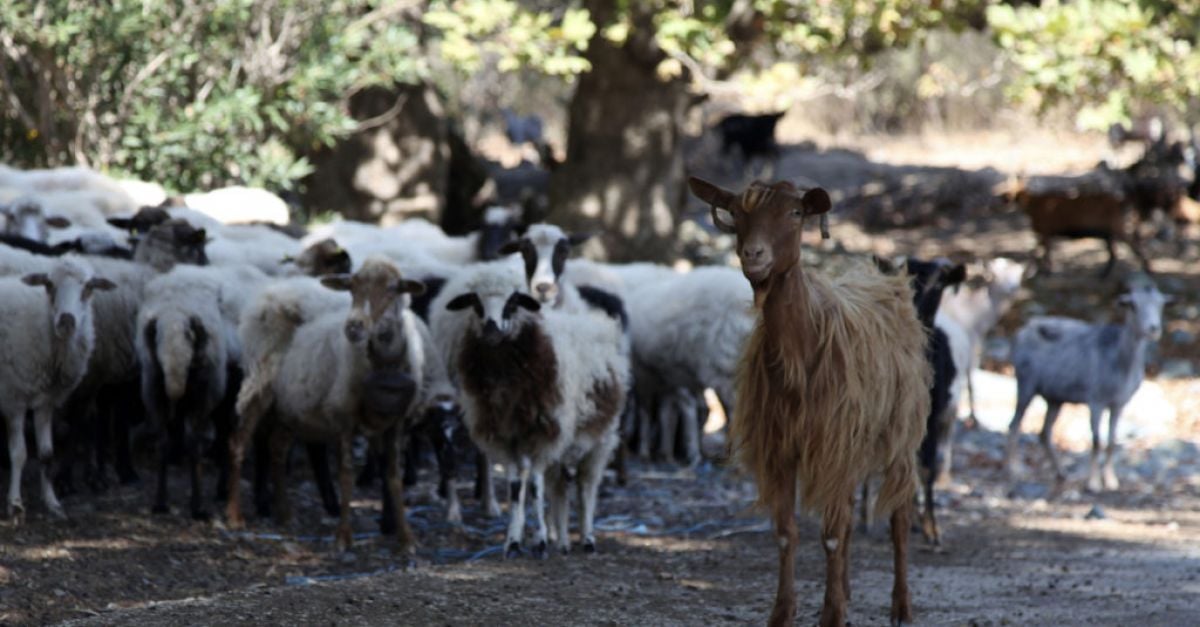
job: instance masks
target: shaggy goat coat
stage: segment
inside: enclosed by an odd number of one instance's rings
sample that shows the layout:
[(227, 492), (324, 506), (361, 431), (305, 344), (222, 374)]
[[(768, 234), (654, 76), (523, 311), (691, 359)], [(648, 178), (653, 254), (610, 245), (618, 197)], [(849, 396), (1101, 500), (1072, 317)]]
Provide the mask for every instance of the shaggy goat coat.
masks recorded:
[(754, 475), (763, 505), (774, 506), (788, 482), (800, 479), (800, 503), (805, 510), (822, 512), (851, 493), (870, 473), (887, 469), (874, 510), (886, 516), (912, 498), (916, 485), (915, 454), (924, 434), (932, 376), (924, 352), (926, 334), (915, 314), (907, 276), (887, 277), (864, 264), (855, 264), (836, 277), (795, 270), (767, 295), (742, 357), (737, 378), (735, 421), (730, 424), (730, 437), (735, 454)]

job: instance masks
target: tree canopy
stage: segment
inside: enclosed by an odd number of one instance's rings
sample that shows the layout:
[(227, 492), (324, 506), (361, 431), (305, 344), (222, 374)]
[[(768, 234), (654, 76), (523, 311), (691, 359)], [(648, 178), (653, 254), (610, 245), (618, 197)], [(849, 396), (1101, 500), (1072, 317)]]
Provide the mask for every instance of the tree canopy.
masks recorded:
[[(532, 70), (568, 79), (590, 69), (585, 50), (598, 28), (585, 4), (527, 0), (217, 0), (204, 2), (17, 0), (0, 4), (0, 159), (27, 167), (79, 163), (185, 190), (237, 183), (287, 189), (312, 170), (304, 155), (372, 122), (352, 119), (345, 103), (359, 90), (493, 67), (503, 72)], [(606, 21), (599, 35), (616, 44), (647, 27), (663, 56), (657, 69), (664, 80), (685, 80), (700, 92), (730, 78), (735, 69), (792, 80), (808, 76), (819, 62), (863, 66), (882, 50), (909, 45), (934, 29), (987, 29), (1015, 68), (1009, 90), (1013, 98), (1045, 108), (1065, 104), (1080, 108), (1079, 122), (1094, 128), (1125, 119), (1142, 103), (1159, 103), (1187, 118), (1194, 114), (1200, 89), (1200, 57), (1194, 41), (1200, 30), (1200, 1), (1083, 0), (1030, 4), (989, 0), (829, 0), (804, 4), (779, 0), (610, 0), (616, 19)]]

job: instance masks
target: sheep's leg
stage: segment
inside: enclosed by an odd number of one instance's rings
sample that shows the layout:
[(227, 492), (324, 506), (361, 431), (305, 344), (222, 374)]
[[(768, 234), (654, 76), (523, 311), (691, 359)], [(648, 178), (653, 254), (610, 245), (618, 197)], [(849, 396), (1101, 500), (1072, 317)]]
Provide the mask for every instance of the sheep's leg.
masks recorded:
[(1127, 244), (1137, 257), (1142, 266), (1143, 270), (1148, 274), (1152, 274), (1150, 262), (1142, 247), (1142, 243), (1139, 230), (1135, 229), (1135, 237), (1130, 240), (1126, 240)]
[(607, 450), (602, 444), (588, 454), (580, 463), (577, 481), (577, 486), (580, 505), (580, 533), (583, 551), (587, 554), (595, 553), (596, 547), (594, 528), (594, 520), (599, 487), (602, 479)]
[(547, 555), (547, 534), (545, 512), (545, 483), (543, 470), (533, 470), (532, 475), (534, 490), (534, 506), (536, 527), (532, 551), (534, 556), (543, 560)]
[[(1117, 258), (1114, 240), (1112, 236), (1104, 238), (1108, 255), (1108, 259), (1104, 268), (1101, 273), (1101, 277), (1108, 277), (1115, 266)], [(1132, 244), (1129, 245), (1133, 248)]]
[(1020, 426), (1026, 411), (1034, 396), (1028, 385), (1018, 379), (1018, 398), (1014, 415), (1010, 423), (1006, 445), (1004, 463), (1009, 481), (1017, 479), (1016, 455), (1020, 432)]
[(1089, 470), (1086, 488), (1088, 492), (1097, 493), (1103, 490), (1099, 467), (1099, 457), (1101, 444), (1100, 429), (1104, 406), (1095, 403), (1089, 405), (1092, 436), (1092, 447), (1089, 462)]
[(404, 501), (404, 483), (401, 471), (404, 460), (400, 459), (404, 444), (397, 428), (393, 427), (383, 434), (384, 479), (386, 486), (386, 491), (392, 503), (392, 523), (396, 534), (400, 552), (407, 554), (415, 553), (415, 544), (412, 532), (407, 520)]
[(5, 406), (4, 411), (6, 419), (8, 450), (10, 465), (10, 480), (7, 504), (7, 514), (9, 518), (18, 523), (22, 522), (24, 515), (24, 508), (20, 494), (22, 475), (27, 456), (24, 425), (26, 411), (24, 407)]
[(53, 518), (62, 519), (66, 518), (65, 513), (54, 491), (53, 486), (52, 468), (53, 464), (53, 440), (52, 423), (54, 411), (49, 407), (41, 407), (34, 410), (34, 421), (38, 452), (40, 482), (43, 502)]
[(550, 514), (550, 542), (556, 546), (563, 555), (569, 553), (571, 545), (569, 533), (568, 482), (565, 470), (562, 465), (556, 463), (547, 470), (548, 494)]
[(477, 467), (477, 483), (476, 487), (477, 493), (482, 492), (481, 500), (485, 511), (489, 517), (496, 518), (501, 515), (500, 507), (496, 499), (492, 477), (492, 463), (482, 451), (477, 451), (476, 463)]
[(794, 579), (794, 562), (796, 545), (798, 541), (798, 531), (794, 513), (796, 498), (796, 481), (787, 481), (779, 490), (780, 494), (773, 506), (772, 516), (780, 547), (779, 560), (778, 589), (768, 624), (772, 627), (789, 626), (793, 624), (796, 610), (796, 599)]
[(419, 462), (422, 456), (422, 438), (414, 434), (414, 437), (408, 438), (405, 447), (406, 451), (403, 457), (403, 481), (405, 487), (415, 487), (419, 476)]
[(1037, 263), (1039, 270), (1047, 273), (1051, 272), (1051, 242), (1049, 237), (1039, 235), (1038, 240), (1041, 250)]
[(699, 420), (697, 408), (704, 405), (702, 396), (699, 403), (690, 396), (680, 399), (679, 413), (684, 441), (685, 464), (689, 467), (693, 467), (701, 461), (700, 448), (700, 432), (702, 424)]
[(446, 520), (452, 524), (461, 524), (462, 520), (461, 506), (455, 483), (458, 471), (457, 462), (453, 445), (445, 431), (439, 427), (435, 427), (431, 432), (431, 439), (439, 469), (439, 491), (447, 501), (447, 509)]
[[(185, 433), (185, 442), (186, 460), (189, 466), (191, 486), (190, 499), (190, 507), (191, 517), (195, 520), (208, 520), (209, 514), (203, 503), (202, 473), (203, 455), (201, 442), (194, 429), (190, 429), (191, 433)], [(189, 427), (185, 423), (185, 428)]]
[(168, 502), (167, 479), (168, 466), (171, 458), (174, 440), (171, 433), (171, 427), (169, 423), (162, 426), (158, 448), (159, 458), (159, 464), (154, 502), (152, 509), (152, 513), (164, 514), (169, 512)]
[[(272, 499), (270, 485), (271, 459), (270, 454), (270, 430), (265, 426), (255, 434), (253, 439), (254, 455), (254, 463), (253, 476), (255, 512), (258, 519), (266, 519), (271, 517), (271, 505)], [(231, 481), (239, 481), (231, 465)], [(240, 462), (238, 468), (240, 472)]]
[(287, 465), (292, 443), (292, 437), (288, 430), (277, 425), (270, 434), (268, 446), (271, 465), (270, 472), (272, 483), (273, 510), (277, 523), (282, 527), (287, 528), (291, 523), (291, 515), (290, 502), (286, 483)]
[(333, 484), (333, 480), (328, 461), (328, 446), (324, 443), (307, 443), (305, 448), (326, 515), (332, 517), (340, 516), (340, 508), (338, 494)]
[(680, 413), (681, 405), (680, 400), (681, 390), (675, 390), (669, 397), (667, 401), (660, 404), (658, 414), (658, 422), (660, 426), (659, 455), (662, 461), (667, 462), (674, 461), (675, 442), (680, 425)]
[[(822, 526), (822, 543), (826, 558), (826, 590), (819, 625), (842, 627), (846, 623), (847, 599), (845, 585), (847, 577), (843, 546), (848, 540), (849, 530), (852, 517), (852, 509), (848, 503), (829, 505), (824, 514)], [(907, 539), (908, 530), (906, 526), (902, 532)]]
[[(531, 470), (531, 461), (527, 458), (520, 458), (519, 483), (516, 502), (512, 502), (510, 489), (509, 516), (509, 525), (506, 540), (505, 558), (512, 558), (520, 555), (520, 549), (525, 523), (525, 504), (529, 478)], [(506, 477), (512, 473), (506, 472)]]
[(651, 441), (653, 428), (652, 426), (653, 420), (658, 414), (658, 397), (649, 398), (643, 407), (640, 403), (638, 411), (638, 447), (637, 454), (639, 458), (645, 460), (650, 458)]
[(1052, 431), (1058, 418), (1062, 403), (1058, 402), (1049, 402), (1047, 408), (1044, 423), (1039, 436), (1039, 440), (1054, 473), (1057, 485), (1061, 486), (1065, 482), (1065, 477), (1052, 442)]
[[(253, 438), (257, 446), (256, 430), (260, 417), (254, 412), (248, 412), (241, 417), (241, 422), (235, 430), (229, 440), (230, 453), (229, 460), (229, 486), (226, 507), (226, 525), (232, 529), (238, 529), (244, 527), (244, 520), (241, 511), (241, 470), (245, 454), (245, 447)], [(255, 500), (260, 503), (266, 502), (259, 498), (262, 493), (260, 481), (262, 476), (262, 472), (255, 472)], [(260, 450), (256, 455), (256, 467), (261, 468), (260, 461), (262, 457)]]
[[(973, 371), (975, 366), (973, 356), (971, 370), (966, 373), (966, 387), (967, 391), (969, 412), (967, 420), (967, 424), (968, 428), (973, 429), (978, 426), (978, 421), (976, 405), (976, 399), (973, 382)], [(955, 408), (956, 416), (957, 418), (957, 408)]]
[(913, 619), (910, 594), (907, 583), (907, 554), (910, 502), (906, 500), (892, 513), (891, 524), (891, 535), (893, 544), (894, 560), (894, 584), (892, 596), (891, 623), (896, 624), (911, 623)]
[[(352, 512), (350, 504), (354, 485), (353, 462), (353, 432), (347, 432), (340, 435), (339, 439), (337, 456), (338, 460), (340, 499), (339, 523), (335, 536), (335, 549), (339, 552), (344, 552), (350, 549), (352, 542), (351, 516)], [(392, 474), (392, 479), (399, 482), (398, 472)], [(282, 491), (281, 486), (277, 486), (278, 490)]]
[(1103, 487), (1108, 490), (1116, 490), (1119, 486), (1119, 482), (1114, 470), (1114, 463), (1117, 450), (1116, 439), (1118, 422), (1124, 406), (1117, 405), (1109, 406), (1109, 429), (1105, 460), (1103, 466)]

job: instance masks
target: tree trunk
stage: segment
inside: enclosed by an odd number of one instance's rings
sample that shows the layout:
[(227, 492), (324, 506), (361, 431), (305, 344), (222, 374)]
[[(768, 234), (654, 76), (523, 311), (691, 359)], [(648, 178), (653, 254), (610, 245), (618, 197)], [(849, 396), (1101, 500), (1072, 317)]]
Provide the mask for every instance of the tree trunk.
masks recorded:
[(592, 253), (612, 261), (645, 260), (668, 261), (676, 251), (675, 232), (685, 193), (683, 160), (681, 152), (681, 124), (691, 101), (685, 76), (664, 80), (658, 77), (657, 68), (666, 55), (655, 45), (651, 11), (630, 7), (635, 13), (626, 41), (616, 45), (601, 34), (617, 17), (614, 0), (587, 0), (585, 4), (598, 28), (586, 54), (592, 69), (581, 76), (569, 109), (567, 160), (553, 172), (550, 182), (550, 220), (568, 229), (594, 232)]

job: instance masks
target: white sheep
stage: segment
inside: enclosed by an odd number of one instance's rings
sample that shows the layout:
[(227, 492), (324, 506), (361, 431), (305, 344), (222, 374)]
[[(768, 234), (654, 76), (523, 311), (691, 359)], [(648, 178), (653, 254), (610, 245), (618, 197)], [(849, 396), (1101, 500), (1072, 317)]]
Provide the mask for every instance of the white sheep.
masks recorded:
[[(0, 352), (7, 357), (0, 364), (0, 406), (7, 421), (7, 433), (11, 470), (7, 506), (8, 517), (19, 520), (25, 513), (19, 490), (26, 456), (24, 425), (27, 413), (32, 412), (37, 440), (43, 502), (53, 516), (63, 518), (64, 512), (54, 492), (49, 472), (53, 455), (52, 422), (55, 413), (83, 378), (95, 343), (95, 333), (92, 320), (92, 295), (97, 292), (110, 290), (115, 286), (108, 279), (96, 276), (87, 264), (71, 259), (54, 261), (48, 272), (0, 279)], [(43, 293), (30, 287), (43, 287)]]
[[(241, 526), (239, 473), (245, 445), (261, 417), (273, 409), (278, 423), (271, 436), (272, 472), (275, 482), (276, 516), (286, 525), (291, 514), (282, 475), (292, 437), (338, 442), (341, 517), (336, 536), (338, 549), (347, 549), (351, 543), (352, 441), (356, 432), (383, 436), (386, 484), (392, 501), (400, 508), (398, 538), (404, 550), (412, 550), (411, 533), (404, 518), (397, 446), (406, 421), (421, 407), (419, 396), (424, 376), (426, 351), (416, 317), (408, 310), (409, 294), (422, 291), (422, 284), (404, 279), (395, 266), (383, 258), (371, 258), (353, 275), (335, 275), (322, 278), (320, 283), (329, 289), (352, 292), (349, 310), (341, 309), (296, 278), (266, 288), (245, 312), (239, 334), (243, 341), (246, 375), (236, 403), (242, 422), (231, 443), (232, 463), (227, 519), (231, 526)], [(386, 367), (375, 358), (383, 354), (395, 357)]]
[(595, 551), (593, 524), (596, 494), (605, 464), (617, 443), (617, 419), (628, 383), (628, 362), (620, 350), (622, 332), (615, 322), (596, 312), (571, 313), (545, 309), (525, 292), (525, 280), (512, 264), (494, 263), (475, 266), (447, 284), (433, 308), (435, 334), (449, 335), (450, 359), (464, 395), (465, 422), (473, 440), (491, 459), (516, 468), (520, 479), (517, 501), (511, 508), (505, 555), (519, 554), (523, 534), (527, 485), (534, 481), (537, 529), (533, 546), (535, 554), (543, 554), (548, 544), (543, 505), (544, 494), (550, 494), (553, 533), (550, 537), (564, 553), (568, 548), (566, 482), (571, 473), (579, 480), (581, 539), (585, 552)]
[(288, 205), (278, 196), (263, 189), (240, 186), (231, 186), (210, 191), (187, 194), (183, 197), (185, 206), (210, 217), (224, 224), (259, 222), (271, 223), (283, 226), (290, 223), (290, 211)]

